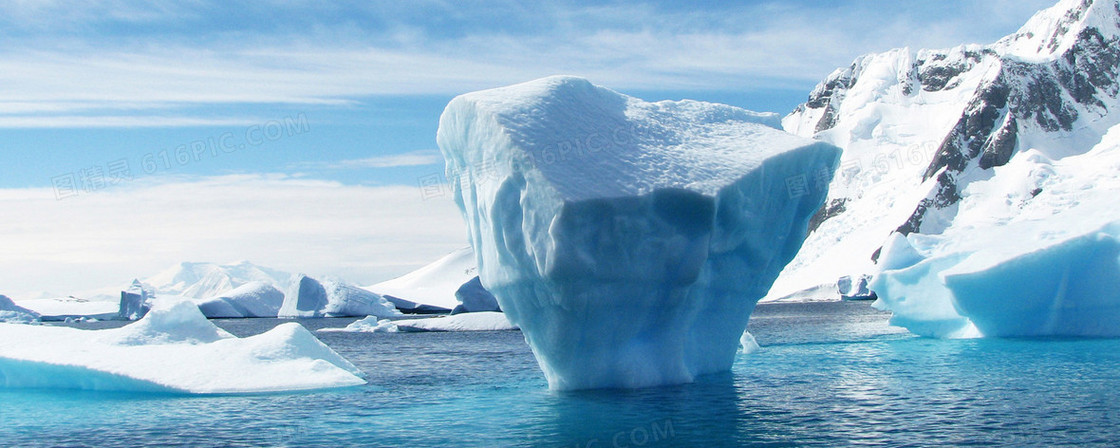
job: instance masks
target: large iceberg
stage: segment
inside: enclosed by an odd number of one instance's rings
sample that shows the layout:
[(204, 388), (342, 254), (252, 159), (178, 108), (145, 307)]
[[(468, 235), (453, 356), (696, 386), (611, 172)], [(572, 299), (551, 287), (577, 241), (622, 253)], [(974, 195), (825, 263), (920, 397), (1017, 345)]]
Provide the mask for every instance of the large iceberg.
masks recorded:
[(552, 77), (514, 86), (466, 94), (452, 100), (441, 117), (437, 137), (456, 202), (462, 210), (476, 255), (482, 284), (494, 294), (511, 322), (521, 327), (552, 389), (639, 387), (690, 382), (698, 375), (729, 370), (752, 309), (802, 244), (810, 217), (821, 207), (841, 150), (780, 131), (777, 116), (695, 101), (644, 102), (573, 77)]
[(321, 282), (313, 278), (301, 274), (293, 277), (277, 317), (290, 318), (301, 318), (367, 316), (389, 317), (401, 314), (392, 304), (379, 294), (339, 281), (328, 280)]
[(0, 324), (0, 386), (14, 388), (51, 388), (209, 394), (289, 391), (361, 385), (365, 383), (359, 370), (296, 323), (283, 324), (263, 334), (244, 338), (237, 338), (211, 324), (192, 303), (186, 302), (159, 302), (143, 319), (122, 328), (105, 330), (83, 330), (75, 328)]
[(223, 294), (207, 299), (193, 300), (207, 318), (277, 318), (285, 297), (284, 293), (268, 283), (257, 281), (251, 281)]

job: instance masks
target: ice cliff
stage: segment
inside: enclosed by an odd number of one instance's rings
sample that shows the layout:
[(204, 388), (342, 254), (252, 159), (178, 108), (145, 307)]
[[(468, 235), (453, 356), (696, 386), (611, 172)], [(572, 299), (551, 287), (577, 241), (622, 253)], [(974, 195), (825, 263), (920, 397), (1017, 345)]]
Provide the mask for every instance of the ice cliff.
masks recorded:
[(779, 131), (777, 117), (728, 106), (690, 101), (647, 103), (572, 77), (551, 77), (514, 86), (466, 94), (452, 100), (441, 117), (437, 137), (454, 195), (467, 223), (483, 286), (494, 294), (511, 322), (522, 329), (552, 389), (639, 387), (690, 382), (698, 375), (729, 370), (752, 309), (802, 244), (810, 218), (821, 207), (841, 150)]

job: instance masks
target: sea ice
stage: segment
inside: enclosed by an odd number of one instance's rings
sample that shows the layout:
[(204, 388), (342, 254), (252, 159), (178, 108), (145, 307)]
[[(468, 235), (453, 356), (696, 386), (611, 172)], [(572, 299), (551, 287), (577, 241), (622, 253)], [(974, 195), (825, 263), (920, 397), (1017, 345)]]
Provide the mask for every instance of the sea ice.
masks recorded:
[(318, 330), (325, 332), (449, 332), (472, 331), (497, 331), (518, 330), (517, 326), (512, 324), (502, 312), (473, 312), (448, 316), (413, 319), (404, 319), (393, 321), (372, 316), (354, 322), (344, 328)]
[(412, 311), (426, 313), (449, 313), (460, 304), (455, 293), (465, 284), (478, 275), (475, 254), (469, 246), (455, 251), (417, 270), (400, 277), (364, 288), (382, 295), (392, 302), (401, 310), (407, 312)]
[(841, 150), (779, 131), (777, 115), (755, 113), (734, 107), (691, 101), (647, 103), (572, 77), (551, 77), (514, 86), (467, 94), (452, 100), (441, 117), (437, 141), (446, 160), (448, 179), (468, 226), (483, 286), (494, 294), (511, 322), (521, 327), (552, 389), (638, 387), (691, 382), (697, 375), (729, 370), (752, 309), (802, 243), (811, 216), (821, 207)]
[(360, 371), (296, 323), (283, 324), (263, 334), (244, 338), (236, 338), (211, 324), (193, 303), (181, 302), (160, 302), (141, 320), (118, 329), (100, 330), (83, 330), (75, 328), (0, 324), (0, 386), (14, 388), (48, 388), (209, 394), (272, 392), (364, 385)]

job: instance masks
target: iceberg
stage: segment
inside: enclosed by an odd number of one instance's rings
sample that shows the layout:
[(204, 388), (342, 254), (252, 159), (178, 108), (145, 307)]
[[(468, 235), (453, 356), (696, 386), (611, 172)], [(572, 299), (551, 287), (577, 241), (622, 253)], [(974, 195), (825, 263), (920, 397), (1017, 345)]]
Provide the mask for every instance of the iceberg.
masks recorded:
[(364, 289), (339, 281), (321, 281), (301, 274), (293, 277), (278, 313), (278, 317), (289, 318), (300, 318), (369, 316), (388, 317), (400, 314), (393, 305), (382, 296)]
[(141, 320), (118, 329), (84, 330), (73, 328), (0, 324), (0, 386), (11, 388), (46, 388), (202, 394), (279, 392), (364, 385), (360, 371), (297, 323), (286, 323), (260, 335), (239, 339), (211, 324), (193, 303), (181, 302), (160, 302)]
[(193, 300), (206, 317), (211, 318), (277, 318), (285, 297), (284, 293), (268, 283), (257, 281), (252, 281), (226, 293), (203, 300)]
[(462, 95), (452, 100), (441, 116), (437, 137), (454, 197), (466, 221), (482, 285), (493, 294), (511, 322), (521, 328), (552, 389), (630, 388), (692, 382), (697, 375), (730, 370), (752, 309), (803, 242), (811, 216), (820, 209), (840, 154), (839, 148), (782, 132), (776, 115), (755, 113), (729, 106), (692, 101), (644, 102), (573, 77), (557, 76), (512, 86)]
[(370, 286), (365, 289), (378, 293), (390, 301), (401, 311), (421, 314), (450, 312), (461, 304), (456, 293), (461, 287), (478, 275), (474, 252), (469, 246), (455, 251), (421, 268), (400, 277)]
[(126, 290), (121, 292), (120, 299), (119, 310), (117, 316), (118, 320), (137, 320), (143, 317), (150, 309), (150, 296), (149, 292), (139, 280), (134, 280), (130, 287)]
[(504, 313), (498, 312), (474, 312), (449, 316), (420, 319), (401, 320), (394, 322), (400, 332), (413, 332), (436, 331), (442, 332), (455, 331), (502, 331), (519, 330), (517, 326), (511, 323)]
[(31, 323), (40, 321), (40, 315), (34, 311), (16, 305), (11, 299), (4, 295), (0, 295), (0, 323), (4, 322), (13, 323)]
[(502, 312), (473, 312), (448, 316), (413, 319), (406, 319), (393, 321), (372, 316), (354, 322), (344, 328), (331, 328), (318, 330), (324, 332), (450, 332), (473, 331), (505, 331), (518, 330), (518, 327), (510, 322)]
[(482, 286), (480, 278), (477, 276), (465, 283), (454, 293), (460, 303), (453, 309), (451, 314), (456, 314), (478, 312), (500, 312), (501, 310), (496, 298), (487, 290)]

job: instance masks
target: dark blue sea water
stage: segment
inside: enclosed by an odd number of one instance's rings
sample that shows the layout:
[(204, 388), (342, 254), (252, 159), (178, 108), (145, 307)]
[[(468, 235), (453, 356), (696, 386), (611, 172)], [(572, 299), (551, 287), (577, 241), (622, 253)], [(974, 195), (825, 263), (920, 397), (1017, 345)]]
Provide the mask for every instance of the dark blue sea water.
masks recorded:
[[(1120, 340), (1066, 339), (1000, 340), (936, 340), (913, 337), (886, 325), (887, 315), (870, 309), (866, 303), (766, 304), (758, 308), (749, 328), (763, 348), (754, 355), (741, 355), (730, 374), (707, 377), (695, 384), (633, 391), (550, 392), (519, 332), (449, 333), (319, 333), (321, 339), (368, 373), (369, 385), (348, 389), (292, 394), (205, 397), (47, 390), (0, 390), (0, 446), (469, 446), (618, 447), (699, 446), (1120, 446)], [(262, 332), (277, 324), (276, 320), (227, 320), (218, 324), (239, 336)], [(328, 319), (303, 321), (309, 328), (343, 326), (351, 320)]]

